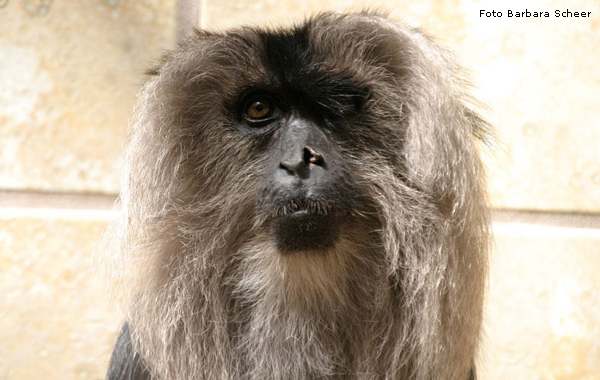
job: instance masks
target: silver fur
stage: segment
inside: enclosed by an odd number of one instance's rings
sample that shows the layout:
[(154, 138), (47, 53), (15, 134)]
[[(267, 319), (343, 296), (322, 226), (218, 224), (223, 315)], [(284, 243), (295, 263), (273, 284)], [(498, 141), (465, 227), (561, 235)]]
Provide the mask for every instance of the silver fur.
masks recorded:
[(449, 54), (418, 30), (400, 26), (379, 15), (362, 13), (345, 15), (328, 13), (309, 19), (309, 45), (326, 67), (349, 73), (370, 87), (369, 108), (376, 117), (362, 138), (378, 140), (382, 150), (340, 148), (360, 193), (356, 225), (342, 231), (340, 242), (326, 254), (303, 253), (283, 255), (277, 251), (254, 208), (264, 156), (244, 137), (228, 128), (222, 101), (245, 81), (254, 81), (266, 72), (257, 53), (261, 48), (256, 28), (238, 28), (219, 35), (200, 32), (175, 50), (141, 91), (132, 127), (127, 172), (121, 196), (122, 218), (114, 227), (116, 245), (114, 277), (121, 290), (136, 348), (157, 379), (254, 380), (362, 379), (466, 380), (476, 358), (480, 332), (489, 240), (488, 210), (476, 140), (486, 137), (486, 125), (472, 110), (461, 73)]

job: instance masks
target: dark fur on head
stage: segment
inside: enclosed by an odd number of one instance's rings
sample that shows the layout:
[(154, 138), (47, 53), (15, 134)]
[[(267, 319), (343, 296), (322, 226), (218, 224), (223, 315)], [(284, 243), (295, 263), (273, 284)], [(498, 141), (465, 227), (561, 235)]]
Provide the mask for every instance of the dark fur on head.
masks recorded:
[[(128, 172), (121, 197), (123, 217), (119, 226), (117, 278), (123, 281), (134, 348), (157, 379), (416, 379), (467, 379), (474, 363), (480, 330), (489, 235), (488, 216), (481, 165), (475, 139), (486, 135), (485, 124), (470, 108), (460, 71), (448, 54), (418, 30), (397, 25), (376, 14), (325, 14), (316, 16), (296, 28), (275, 30), (240, 28), (223, 33), (199, 32), (173, 51), (140, 93), (128, 156)], [(240, 126), (238, 105), (245, 92), (267, 89), (285, 101), (300, 103), (326, 126), (340, 153), (339, 181), (332, 190), (344, 196), (300, 201), (303, 205), (283, 204), (265, 211), (261, 206), (265, 165), (269, 160), (268, 139)], [(302, 206), (340, 222), (334, 244), (318, 252), (281, 253), (271, 236), (270, 220)]]

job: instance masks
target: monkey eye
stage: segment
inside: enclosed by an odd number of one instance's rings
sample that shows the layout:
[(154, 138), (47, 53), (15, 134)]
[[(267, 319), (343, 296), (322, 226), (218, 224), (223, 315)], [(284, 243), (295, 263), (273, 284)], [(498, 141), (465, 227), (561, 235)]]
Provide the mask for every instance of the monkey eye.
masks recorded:
[(257, 97), (259, 98), (254, 98), (248, 102), (245, 108), (244, 117), (248, 122), (253, 123), (258, 123), (266, 121), (272, 118), (275, 110), (275, 107), (271, 105), (271, 101), (269, 99), (262, 97)]

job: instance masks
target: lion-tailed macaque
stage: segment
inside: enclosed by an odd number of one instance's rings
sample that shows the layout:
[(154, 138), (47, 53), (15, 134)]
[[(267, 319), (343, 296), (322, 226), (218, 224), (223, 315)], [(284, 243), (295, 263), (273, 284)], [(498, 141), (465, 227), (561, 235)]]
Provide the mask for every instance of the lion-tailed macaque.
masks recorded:
[(380, 380), (465, 380), (474, 378), (480, 332), (489, 235), (488, 209), (477, 141), (487, 140), (487, 125), (473, 109), (460, 69), (447, 52), (418, 30), (393, 23), (383, 16), (371, 13), (343, 14), (323, 13), (289, 29), (236, 28), (222, 33), (199, 31), (186, 40), (157, 67), (139, 95), (127, 158), (127, 172), (121, 196), (122, 219), (114, 226), (117, 262), (114, 272), (128, 314), (111, 362), (108, 379), (203, 380)]

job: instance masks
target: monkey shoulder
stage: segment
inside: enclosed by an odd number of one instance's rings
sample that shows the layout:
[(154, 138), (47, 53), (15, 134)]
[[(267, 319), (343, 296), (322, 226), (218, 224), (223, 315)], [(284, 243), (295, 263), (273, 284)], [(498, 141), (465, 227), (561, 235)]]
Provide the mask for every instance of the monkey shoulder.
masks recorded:
[(132, 344), (130, 330), (128, 323), (125, 322), (118, 337), (110, 362), (106, 380), (151, 380), (151, 376), (138, 354), (135, 351)]

